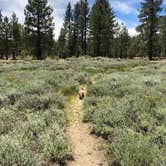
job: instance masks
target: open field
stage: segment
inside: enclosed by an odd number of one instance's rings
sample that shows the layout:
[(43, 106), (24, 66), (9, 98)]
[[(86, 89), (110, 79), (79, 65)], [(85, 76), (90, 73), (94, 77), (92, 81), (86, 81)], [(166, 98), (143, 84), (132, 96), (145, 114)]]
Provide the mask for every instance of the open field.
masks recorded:
[(11, 166), (16, 165), (20, 166), (39, 165), (45, 166), (52, 165), (64, 165), (66, 161), (73, 158), (73, 150), (66, 133), (66, 129), (71, 120), (69, 115), (68, 108), (73, 104), (73, 100), (78, 93), (80, 86), (87, 86), (87, 94), (84, 101), (82, 111), (84, 111), (82, 119), (85, 123), (89, 122), (92, 126), (91, 133), (95, 134), (103, 139), (107, 159), (110, 166), (166, 166), (166, 60), (153, 62), (138, 60), (116, 60), (105, 58), (78, 58), (80, 59), (72, 58), (66, 60), (53, 61), (25, 61), (13, 63), (0, 62), (0, 144), (0, 165), (5, 166)]

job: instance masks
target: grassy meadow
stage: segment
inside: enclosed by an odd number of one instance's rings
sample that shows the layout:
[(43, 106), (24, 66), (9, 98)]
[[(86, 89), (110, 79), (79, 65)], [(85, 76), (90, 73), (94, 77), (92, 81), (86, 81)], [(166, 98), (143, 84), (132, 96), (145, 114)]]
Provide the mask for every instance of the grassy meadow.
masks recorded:
[(70, 58), (65, 60), (29, 61), (23, 61), (12, 63), (0, 62), (0, 159), (0, 166), (32, 166), (63, 165), (72, 158), (72, 150), (66, 135), (66, 130), (69, 120), (67, 108), (72, 101), (72, 97), (78, 94), (80, 85), (86, 85), (87, 89), (87, 95), (84, 102), (84, 115), (82, 118), (85, 123), (88, 122), (92, 124), (91, 132), (104, 139), (108, 162), (110, 166), (166, 166), (166, 61), (157, 61), (153, 62), (138, 60), (116, 60), (105, 58)]

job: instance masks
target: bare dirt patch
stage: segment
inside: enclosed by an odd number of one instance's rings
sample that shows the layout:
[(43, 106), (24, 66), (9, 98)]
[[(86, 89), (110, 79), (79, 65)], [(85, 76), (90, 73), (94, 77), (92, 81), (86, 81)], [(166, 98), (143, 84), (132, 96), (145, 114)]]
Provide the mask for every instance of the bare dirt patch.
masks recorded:
[(74, 160), (69, 162), (68, 165), (69, 166), (107, 166), (102, 146), (102, 141), (98, 138), (95, 136), (90, 134), (90, 125), (82, 122), (82, 115), (83, 111), (82, 110), (83, 104), (83, 100), (80, 100), (78, 95), (78, 97), (75, 97), (74, 101), (73, 102), (69, 107), (70, 113), (70, 124), (67, 130), (67, 134), (72, 145)]

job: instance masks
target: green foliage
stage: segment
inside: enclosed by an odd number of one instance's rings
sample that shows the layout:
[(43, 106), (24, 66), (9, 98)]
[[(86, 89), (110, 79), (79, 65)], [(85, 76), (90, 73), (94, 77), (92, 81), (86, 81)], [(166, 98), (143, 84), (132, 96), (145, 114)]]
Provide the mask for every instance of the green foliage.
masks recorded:
[[(116, 135), (116, 138), (110, 146), (108, 147), (111, 153), (111, 154), (117, 159), (111, 162), (113, 162), (112, 166), (114, 163), (124, 166), (130, 165), (133, 166), (140, 166), (144, 165), (147, 166), (164, 165), (166, 161), (159, 159), (157, 155), (155, 154), (159, 154), (162, 155), (162, 154), (158, 148), (154, 145), (150, 143), (150, 140), (146, 137), (142, 135), (131, 131), (127, 131), (119, 129), (117, 129), (114, 134)], [(164, 160), (163, 156), (161, 156), (163, 158)]]
[[(82, 74), (78, 68), (77, 72), (73, 72), (77, 63), (73, 64), (71, 60), (67, 61), (55, 61), (53, 62), (49, 61), (37, 62), (31, 61), (17, 62), (17, 65), (13, 64), (9, 65), (4, 65), (0, 61), (2, 68), (0, 74), (1, 78), (0, 85), (0, 91), (1, 95), (0, 100), (0, 141), (6, 138), (10, 138), (8, 144), (1, 141), (3, 145), (1, 160), (5, 165), (15, 165), (19, 162), (19, 165), (37, 165), (41, 163), (48, 165), (51, 163), (64, 164), (67, 159), (71, 158), (70, 146), (65, 136), (65, 132), (68, 121), (66, 110), (66, 103), (71, 95), (76, 95), (79, 88), (79, 82), (82, 81), (82, 75), (85, 80), (87, 79), (86, 73)], [(67, 70), (69, 66), (71, 66), (71, 70)], [(3, 161), (3, 156), (5, 156)]]
[(10, 20), (9, 17), (5, 16), (4, 18), (0, 13), (1, 17), (0, 30), (0, 38), (2, 42), (1, 45), (2, 49), (3, 47), (3, 52), (5, 56), (6, 60), (8, 60), (9, 48), (10, 43), (10, 39), (12, 35), (12, 25)]
[(112, 41), (114, 33), (115, 21), (115, 17), (111, 7), (110, 6), (109, 2), (106, 0), (102, 0), (104, 1), (97, 0), (93, 6), (90, 15), (90, 20), (89, 24), (90, 30), (90, 52), (92, 56), (110, 56), (110, 45), (112, 44), (111, 40)]
[(69, 154), (68, 144), (66, 139), (62, 133), (60, 128), (56, 125), (53, 125), (51, 129), (47, 131), (47, 133), (41, 136), (40, 141), (41, 147), (43, 152), (42, 152), (46, 161), (55, 162), (57, 162), (61, 164), (68, 159), (69, 159), (70, 155)]
[(166, 49), (165, 45), (166, 41), (166, 16), (163, 16), (160, 21), (161, 23), (161, 28), (160, 26), (161, 32), (160, 38), (161, 50), (161, 54), (164, 56), (166, 56)]
[(0, 134), (3, 134), (7, 133), (14, 128), (14, 127), (17, 122), (17, 117), (15, 112), (11, 110), (7, 110), (3, 108), (3, 109), (0, 110)]
[(8, 165), (9, 166), (18, 165), (25, 166), (29, 165), (30, 166), (35, 166), (36, 164), (36, 160), (31, 153), (30, 153), (25, 150), (24, 151), (24, 147), (20, 146), (16, 139), (15, 140), (9, 137), (2, 137), (0, 140), (0, 165), (4, 166)]
[(47, 0), (29, 0), (27, 5), (26, 5), (24, 13), (25, 13), (25, 24), (26, 32), (29, 38), (28, 39), (32, 42), (33, 40), (35, 44), (36, 45), (32, 47), (35, 48), (35, 52), (36, 58), (37, 59), (39, 60), (44, 58), (42, 54), (43, 52), (44, 42), (49, 42), (47, 43), (51, 44), (50, 41), (53, 40), (53, 29), (54, 24), (53, 23), (53, 19), (52, 15), (53, 11), (52, 7), (49, 5)]
[(146, 46), (147, 50), (147, 54), (148, 54), (150, 60), (152, 60), (153, 56), (156, 54), (155, 50), (157, 37), (157, 32), (159, 28), (159, 14), (158, 14), (161, 10), (161, 5), (163, 1), (161, 0), (145, 0), (141, 3), (141, 7), (140, 12), (138, 17), (139, 17), (141, 24), (137, 29), (140, 33), (141, 31), (142, 40)]
[(68, 3), (65, 15), (63, 27), (61, 30), (60, 35), (58, 41), (59, 48), (58, 52), (59, 56), (65, 58), (69, 57), (74, 56), (86, 55), (87, 53), (87, 41), (88, 25), (88, 21), (89, 9), (87, 0), (79, 0), (75, 5), (73, 11), (70, 2)]
[(41, 60), (47, 57), (54, 58), (57, 56), (61, 58), (68, 58), (74, 56), (78, 57), (81, 56), (89, 55), (93, 57), (101, 56), (115, 58), (123, 58), (144, 57), (148, 55), (150, 60), (154, 58), (165, 57), (166, 51), (165, 42), (166, 38), (165, 25), (165, 9), (160, 8), (163, 4), (163, 0), (145, 0), (141, 2), (139, 14), (140, 25), (135, 29), (140, 33), (137, 35), (131, 36), (125, 26), (120, 27), (117, 20), (115, 19), (115, 15), (111, 6), (108, 0), (97, 0), (92, 4), (92, 8), (90, 8), (87, 0), (78, 0), (73, 7), (69, 1), (68, 3), (64, 18), (64, 22), (59, 35), (58, 40), (54, 40), (54, 29), (53, 16), (53, 8), (48, 4), (48, 0), (28, 0), (27, 4), (24, 11), (25, 17), (25, 24), (21, 25), (14, 11), (10, 19), (8, 16), (3, 16), (0, 10), (0, 58), (10, 59), (11, 54), (13, 60), (18, 59), (36, 59)]
[(68, 124), (68, 118), (66, 110), (66, 106), (71, 98), (78, 94), (79, 86), (83, 84), (88, 86), (87, 93), (84, 104), (84, 122), (92, 122), (92, 133), (102, 137), (106, 140), (107, 146), (106, 148), (110, 165), (132, 166), (141, 165), (164, 166), (166, 161), (166, 129), (166, 100), (165, 96), (166, 92), (165, 83), (166, 85), (165, 72), (165, 61), (155, 62), (128, 60), (116, 60), (102, 57), (94, 58), (86, 57), (88, 58), (79, 57), (81, 58), (69, 58), (65, 60), (51, 61), (25, 61), (13, 63), (7, 65), (0, 61), (1, 68), (0, 71), (0, 133), (0, 159), (1, 165), (24, 165), (37, 165), (41, 164), (45, 165), (56, 164), (63, 165), (67, 160), (72, 158), (71, 149), (65, 134), (66, 128)]
[(124, 64), (121, 62), (111, 64), (104, 74), (96, 73), (94, 84), (90, 84), (88, 88), (88, 94), (85, 100), (84, 109), (84, 122), (92, 122), (92, 133), (102, 137), (106, 140), (109, 163), (112, 166), (127, 166), (129, 165), (134, 166), (139, 165), (154, 166), (159, 165), (164, 166), (166, 163), (165, 153), (166, 155), (165, 129), (166, 125), (165, 118), (165, 105), (166, 101), (165, 94), (165, 88), (163, 86), (166, 82), (163, 71), (163, 67), (164, 62), (147, 63), (147, 64), (140, 63), (130, 64), (129, 61)]

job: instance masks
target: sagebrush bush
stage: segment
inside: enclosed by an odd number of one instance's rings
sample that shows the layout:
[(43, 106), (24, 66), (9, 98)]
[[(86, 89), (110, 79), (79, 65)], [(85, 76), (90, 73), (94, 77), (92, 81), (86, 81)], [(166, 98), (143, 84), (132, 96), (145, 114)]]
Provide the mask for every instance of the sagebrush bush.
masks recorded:
[(112, 166), (166, 166), (166, 109), (166, 76), (166, 62), (155, 62), (128, 60), (118, 60), (100, 57), (95, 58), (85, 57), (76, 58), (72, 57), (65, 60), (51, 61), (23, 61), (7, 64), (0, 62), (0, 136), (0, 165), (4, 166), (23, 165), (64, 165), (67, 159), (71, 158), (71, 151), (65, 133), (68, 120), (66, 106), (68, 106), (70, 100), (78, 94), (80, 84), (87, 86), (87, 94), (84, 101), (84, 122), (92, 122), (92, 132), (106, 139), (107, 146), (106, 151), (108, 152), (109, 164)]
[(62, 164), (63, 162), (64, 164), (66, 160), (69, 159), (69, 158), (71, 154), (69, 153), (69, 149), (67, 140), (62, 133), (61, 128), (57, 125), (53, 125), (48, 131), (47, 129), (47, 133), (43, 134), (40, 138), (40, 145), (42, 149), (43, 156), (46, 161), (54, 162)]
[(165, 119), (166, 95), (166, 79), (164, 76), (163, 68), (166, 69), (161, 62), (151, 63), (131, 63), (130, 61), (123, 63), (123, 61), (105, 65), (105, 74), (101, 72), (92, 77), (96, 80), (88, 88), (88, 93), (84, 105), (84, 122), (92, 122), (92, 132), (103, 137), (107, 140), (108, 144), (107, 148), (110, 159), (109, 165), (112, 166), (162, 166), (166, 165), (166, 137), (165, 131), (166, 123)]
[(159, 165), (163, 162), (162, 159), (156, 158), (156, 154), (160, 154), (160, 150), (153, 144), (150, 142), (148, 137), (141, 134), (136, 133), (129, 130), (129, 131), (118, 129), (119, 130), (115, 130), (113, 141), (110, 144), (108, 148), (109, 148), (110, 155), (114, 156), (115, 160), (113, 161), (111, 161), (110, 165), (114, 165), (114, 163), (117, 163), (122, 166), (129, 166), (127, 165), (134, 166), (155, 166), (156, 164)]
[(14, 138), (6, 137), (2, 137), (0, 140), (0, 165), (3, 166), (12, 166), (16, 165), (21, 166), (27, 166), (27, 165), (31, 166), (35, 166), (36, 164), (36, 159), (32, 154), (31, 152), (25, 150), (17, 141), (18, 140), (14, 140)]
[(1, 134), (5, 134), (7, 133), (14, 128), (16, 124), (18, 119), (17, 115), (14, 111), (2, 108), (1, 110), (0, 108), (0, 136)]

